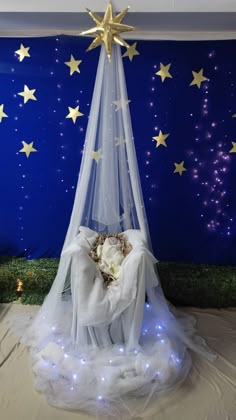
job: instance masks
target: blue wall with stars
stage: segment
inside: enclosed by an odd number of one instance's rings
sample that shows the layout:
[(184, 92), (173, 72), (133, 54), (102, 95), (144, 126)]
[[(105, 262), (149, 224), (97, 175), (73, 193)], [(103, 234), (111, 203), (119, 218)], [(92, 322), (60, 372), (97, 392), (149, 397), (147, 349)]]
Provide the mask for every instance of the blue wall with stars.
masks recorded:
[[(141, 41), (136, 45), (140, 55), (135, 56), (132, 62), (125, 56), (124, 61), (134, 136), (144, 197), (154, 250), (157, 259), (164, 261), (180, 261), (216, 264), (236, 264), (236, 120), (236, 81), (235, 41)], [(36, 38), (0, 38), (0, 186), (0, 254), (23, 256), (28, 258), (55, 257), (60, 254), (72, 209), (92, 95), (99, 53), (99, 48), (87, 54), (85, 51), (91, 40), (74, 36), (59, 36)], [(74, 72), (70, 77), (70, 68), (64, 63), (70, 61), (71, 53), (76, 60), (82, 60), (79, 66), (80, 73)], [(69, 108), (77, 108), (85, 115), (77, 118), (75, 124), (68, 116)], [(205, 79), (199, 86), (190, 84), (202, 68)], [(162, 81), (159, 64), (169, 65), (169, 76)], [(160, 130), (169, 136), (165, 139), (166, 146), (153, 139), (159, 136)], [(28, 99), (24, 104), (24, 86), (28, 87), (35, 99)], [(29, 54), (21, 61), (18, 52), (22, 43)], [(181, 175), (174, 169), (181, 163), (186, 170)], [(38, 150), (26, 156), (27, 147)]]

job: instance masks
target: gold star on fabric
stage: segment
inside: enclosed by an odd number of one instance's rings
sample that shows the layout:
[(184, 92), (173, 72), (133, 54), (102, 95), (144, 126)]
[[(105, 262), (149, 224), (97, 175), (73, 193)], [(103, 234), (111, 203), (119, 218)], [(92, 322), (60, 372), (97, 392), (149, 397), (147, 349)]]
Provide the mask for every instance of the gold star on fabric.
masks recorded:
[(115, 111), (117, 111), (126, 107), (131, 101), (129, 100), (123, 99), (122, 97), (122, 99), (115, 101), (112, 102), (116, 107)]
[(155, 74), (161, 77), (162, 81), (163, 82), (164, 82), (166, 78), (173, 78), (171, 74), (169, 72), (169, 68), (170, 70), (171, 63), (169, 63), (169, 64), (165, 66), (161, 63), (160, 64), (160, 70), (157, 72)]
[(15, 53), (19, 55), (19, 61), (22, 62), (25, 57), (30, 57), (30, 55), (28, 51), (29, 51), (30, 47), (24, 47), (24, 46), (22, 43), (20, 46), (20, 49), (16, 50)]
[(4, 105), (3, 103), (1, 106), (0, 104), (0, 124), (2, 121), (2, 119), (8, 117), (8, 115), (3, 111)]
[(132, 61), (134, 56), (140, 55), (140, 53), (136, 50), (137, 42), (135, 42), (135, 43), (128, 47), (126, 52), (121, 56), (124, 57), (129, 57), (129, 60)]
[(198, 72), (192, 71), (193, 76), (194, 78), (192, 82), (191, 82), (189, 86), (197, 85), (199, 89), (201, 86), (201, 84), (203, 81), (210, 80), (208, 79), (204, 76), (203, 75), (203, 68)]
[(174, 163), (174, 164), (176, 168), (174, 172), (175, 173), (179, 173), (180, 177), (184, 171), (188, 171), (186, 170), (188, 169), (184, 168), (184, 161), (182, 161), (182, 162), (178, 164), (179, 163)]
[(116, 137), (115, 140), (116, 141), (115, 144), (116, 146), (120, 146), (125, 145), (126, 141), (123, 137), (118, 137), (120, 138)]
[(82, 60), (75, 60), (74, 56), (71, 53), (70, 60), (70, 61), (63, 63), (66, 64), (70, 69), (70, 76), (72, 76), (74, 72), (76, 72), (80, 73), (79, 67), (77, 67), (81, 64)]
[(24, 99), (24, 103), (27, 103), (28, 100), (37, 100), (37, 99), (34, 95), (34, 94), (36, 90), (37, 89), (29, 89), (27, 85), (24, 85), (24, 91), (17, 94), (23, 97)]
[(109, 61), (111, 60), (112, 44), (118, 44), (124, 46), (128, 49), (129, 44), (121, 38), (120, 33), (133, 30), (135, 27), (127, 25), (121, 23), (129, 9), (129, 6), (121, 12), (115, 16), (113, 16), (112, 5), (110, 0), (107, 7), (103, 17), (100, 16), (88, 9), (87, 10), (89, 15), (93, 20), (95, 22), (96, 26), (88, 30), (82, 31), (80, 35), (94, 36), (95, 38), (89, 46), (87, 51), (89, 51), (103, 44), (104, 44)]
[(29, 144), (23, 141), (22, 140), (23, 148), (18, 152), (22, 152), (26, 154), (27, 158), (29, 158), (30, 154), (30, 153), (34, 152), (38, 152), (37, 151), (33, 146), (33, 142), (32, 142)]
[(68, 107), (69, 111), (69, 114), (65, 117), (67, 118), (71, 118), (75, 124), (77, 119), (77, 118), (83, 116), (84, 114), (79, 111), (79, 106), (78, 106), (74, 108), (70, 107)]
[(161, 145), (165, 146), (166, 148), (167, 146), (167, 145), (165, 141), (169, 136), (171, 134), (163, 134), (161, 130), (159, 131), (159, 135), (152, 138), (157, 142), (156, 147), (157, 147)]
[(230, 151), (230, 153), (236, 153), (236, 142), (231, 142), (233, 146), (233, 147)]
[(102, 159), (101, 149), (96, 150), (98, 151), (93, 151), (91, 155), (93, 160), (97, 161), (95, 162), (98, 163), (100, 159)]

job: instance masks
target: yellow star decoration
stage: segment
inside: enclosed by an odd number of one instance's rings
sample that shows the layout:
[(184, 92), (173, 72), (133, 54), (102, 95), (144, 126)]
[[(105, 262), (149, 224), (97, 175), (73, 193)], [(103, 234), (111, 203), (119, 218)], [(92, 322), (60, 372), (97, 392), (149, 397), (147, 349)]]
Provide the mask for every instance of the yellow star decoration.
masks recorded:
[(201, 84), (203, 81), (210, 80), (208, 79), (204, 76), (203, 75), (203, 68), (198, 72), (192, 71), (193, 76), (194, 78), (192, 82), (191, 82), (189, 86), (197, 85), (199, 89), (201, 86)]
[(33, 142), (32, 142), (29, 144), (23, 141), (22, 140), (23, 148), (18, 152), (22, 152), (26, 154), (27, 158), (29, 158), (30, 154), (30, 153), (34, 152), (38, 152), (37, 151), (34, 147), (33, 149)]
[(132, 100), (127, 100), (123, 98), (122, 98), (119, 100), (111, 102), (116, 106), (116, 110), (114, 111), (117, 111), (126, 107), (131, 101)]
[(70, 69), (70, 76), (73, 75), (74, 72), (76, 72), (80, 73), (79, 67), (77, 67), (81, 64), (82, 60), (75, 60), (74, 56), (71, 53), (70, 60), (70, 61), (63, 63), (66, 64)]
[(137, 42), (135, 42), (135, 43), (128, 47), (126, 52), (121, 56), (124, 57), (129, 57), (129, 60), (132, 61), (134, 56), (140, 55), (140, 53), (136, 50)]
[(19, 55), (19, 61), (22, 62), (25, 57), (30, 57), (30, 55), (28, 51), (29, 51), (30, 47), (24, 47), (24, 46), (22, 43), (20, 46), (20, 49), (16, 50), (15, 53)]
[(3, 118), (4, 118), (9, 116), (3, 111), (4, 105), (3, 103), (1, 106), (0, 104), (0, 123), (1, 123)]
[(27, 85), (24, 85), (24, 91), (17, 94), (23, 97), (24, 99), (24, 103), (27, 103), (28, 100), (37, 100), (37, 99), (34, 95), (34, 94), (36, 90), (37, 89), (32, 89), (30, 90)]
[(152, 138), (157, 142), (156, 147), (157, 147), (161, 145), (165, 146), (166, 148), (167, 146), (167, 145), (165, 141), (169, 136), (171, 134), (163, 134), (161, 130), (159, 131), (159, 135)]
[(180, 177), (184, 171), (188, 171), (186, 170), (188, 169), (184, 168), (184, 161), (182, 161), (182, 162), (178, 164), (179, 163), (174, 163), (174, 164), (176, 168), (174, 172), (175, 173), (179, 173)]
[(75, 124), (77, 119), (77, 118), (83, 116), (84, 114), (79, 111), (79, 106), (78, 106), (74, 108), (70, 107), (68, 107), (69, 111), (69, 114), (65, 117), (67, 118), (71, 118)]
[(166, 78), (173, 78), (171, 74), (169, 72), (169, 68), (170, 70), (171, 63), (169, 63), (169, 64), (165, 66), (161, 63), (160, 64), (160, 70), (157, 72), (155, 74), (161, 77), (162, 81), (163, 82), (164, 82)]
[(95, 162), (98, 163), (100, 159), (102, 159), (101, 149), (96, 150), (98, 151), (93, 151), (91, 155), (93, 160), (97, 161)]
[(120, 33), (133, 30), (135, 27), (127, 25), (121, 23), (129, 9), (129, 6), (117, 15), (113, 17), (112, 5), (110, 0), (106, 9), (103, 17), (100, 16), (88, 9), (87, 10), (90, 16), (93, 20), (95, 22), (96, 26), (90, 29), (81, 32), (80, 35), (94, 36), (95, 38), (89, 46), (87, 51), (89, 51), (103, 44), (104, 44), (109, 61), (111, 60), (112, 44), (115, 43), (124, 46), (128, 49), (129, 44), (121, 38)]
[(233, 147), (230, 151), (230, 153), (236, 153), (236, 142), (231, 142), (233, 146)]
[(126, 142), (125, 138), (121, 137), (116, 137), (115, 140), (115, 146), (122, 146), (126, 144)]

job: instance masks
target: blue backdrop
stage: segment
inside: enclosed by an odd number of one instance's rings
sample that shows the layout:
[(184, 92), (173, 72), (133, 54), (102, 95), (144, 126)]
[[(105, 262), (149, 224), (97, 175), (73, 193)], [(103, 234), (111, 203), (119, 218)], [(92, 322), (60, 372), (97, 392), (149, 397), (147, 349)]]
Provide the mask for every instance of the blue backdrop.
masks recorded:
[[(236, 41), (143, 41), (136, 46), (141, 55), (134, 57), (132, 63), (127, 56), (124, 61), (134, 135), (144, 197), (155, 255), (159, 260), (186, 261), (236, 265), (236, 152), (236, 120), (233, 116), (236, 112), (235, 92), (236, 64), (235, 55)], [(59, 256), (67, 229), (72, 208), (91, 101), (99, 54), (99, 48), (87, 54), (85, 51), (91, 40), (74, 36), (60, 36), (37, 38), (0, 38), (0, 107), (0, 142), (1, 146), (0, 161), (0, 254), (23, 256), (34, 258)], [(82, 62), (79, 66), (80, 71), (70, 76), (70, 68), (63, 63), (70, 61), (70, 54)], [(193, 70), (197, 73), (202, 69), (206, 79), (199, 88), (195, 85), (189, 86), (193, 80)], [(69, 112), (68, 107), (78, 107), (84, 116), (77, 118), (75, 125), (71, 118), (65, 118)], [(169, 71), (172, 76), (163, 81), (158, 73), (161, 64), (171, 64)], [(35, 100), (30, 99), (24, 104), (24, 98), (18, 94), (24, 91), (24, 85), (34, 91)], [(169, 134), (165, 145), (158, 146), (153, 137), (158, 136), (160, 129), (163, 134)], [(22, 42), (31, 56), (20, 61), (17, 52)], [(23, 147), (23, 141), (37, 150), (28, 156), (20, 151)], [(176, 165), (182, 162), (186, 170), (182, 174), (174, 173)]]

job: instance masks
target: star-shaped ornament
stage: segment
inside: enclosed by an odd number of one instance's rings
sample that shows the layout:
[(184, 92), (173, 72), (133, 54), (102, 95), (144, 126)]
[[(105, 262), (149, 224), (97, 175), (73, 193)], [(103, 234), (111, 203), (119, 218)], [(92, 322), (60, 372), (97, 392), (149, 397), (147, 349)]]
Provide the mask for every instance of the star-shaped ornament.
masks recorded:
[(101, 149), (96, 150), (98, 151), (93, 151), (91, 155), (92, 159), (96, 161), (97, 164), (100, 160), (101, 159), (102, 159)]
[(22, 140), (23, 148), (18, 152), (22, 152), (26, 154), (26, 155), (28, 159), (30, 155), (30, 153), (34, 152), (38, 152), (37, 151), (33, 146), (34, 141), (29, 144), (23, 141)]
[(116, 111), (117, 111), (121, 109), (124, 109), (131, 101), (132, 100), (127, 100), (122, 98), (119, 100), (111, 102), (116, 106), (115, 112)]
[(157, 142), (156, 147), (157, 147), (161, 145), (165, 146), (166, 148), (167, 146), (167, 145), (165, 141), (169, 136), (171, 134), (163, 134), (161, 130), (159, 131), (159, 135), (152, 138)]
[(201, 87), (201, 83), (207, 80), (210, 80), (206, 78), (203, 74), (203, 68), (198, 72), (192, 71), (193, 76), (194, 78), (192, 82), (191, 82), (189, 86), (197, 85), (199, 89)]
[(22, 62), (25, 57), (30, 57), (29, 51), (30, 47), (24, 47), (24, 46), (22, 43), (20, 46), (20, 49), (16, 50), (15, 53), (19, 55), (19, 61)]
[(125, 145), (126, 141), (123, 137), (116, 137), (115, 140), (116, 141), (115, 144), (116, 146), (120, 146)]
[(2, 119), (8, 117), (8, 115), (3, 111), (4, 105), (3, 103), (1, 106), (0, 104), (0, 124), (2, 121)]
[(188, 171), (186, 170), (188, 169), (184, 168), (184, 161), (182, 161), (182, 162), (178, 164), (179, 163), (174, 163), (175, 167), (176, 167), (174, 173), (179, 173), (180, 177), (184, 171)]
[(70, 61), (63, 63), (66, 64), (70, 69), (70, 76), (73, 75), (74, 72), (76, 72), (80, 73), (79, 65), (81, 64), (82, 60), (75, 60), (74, 56), (71, 53), (70, 60)]
[(24, 85), (24, 91), (17, 94), (23, 97), (24, 99), (24, 103), (27, 103), (28, 100), (37, 100), (37, 99), (34, 95), (34, 94), (36, 90), (37, 89), (29, 89), (27, 85)]
[(78, 106), (74, 108), (70, 107), (68, 107), (69, 111), (69, 114), (65, 117), (67, 118), (71, 118), (75, 124), (77, 119), (77, 118), (83, 116), (84, 114), (79, 111), (79, 106)]
[(129, 57), (129, 60), (132, 61), (134, 56), (140, 55), (140, 53), (136, 50), (137, 42), (135, 42), (135, 43), (128, 47), (126, 52), (121, 56), (124, 57)]
[(233, 146), (233, 148), (228, 152), (232, 153), (236, 153), (236, 142), (231, 142)]
[(92, 18), (96, 25), (92, 28), (81, 32), (80, 35), (86, 35), (91, 36), (95, 38), (89, 46), (87, 51), (89, 51), (103, 44), (104, 44), (109, 61), (111, 60), (112, 44), (118, 44), (127, 48), (130, 46), (126, 41), (124, 41), (120, 35), (120, 33), (133, 30), (135, 27), (127, 25), (121, 23), (129, 9), (128, 7), (115, 16), (113, 16), (112, 5), (110, 0), (107, 7), (103, 17), (100, 16), (88, 9), (89, 16)]
[(157, 72), (155, 74), (161, 77), (162, 81), (163, 82), (164, 82), (166, 78), (173, 78), (171, 74), (169, 72), (169, 68), (170, 70), (171, 63), (169, 63), (169, 64), (165, 66), (161, 63), (160, 64), (160, 70)]

